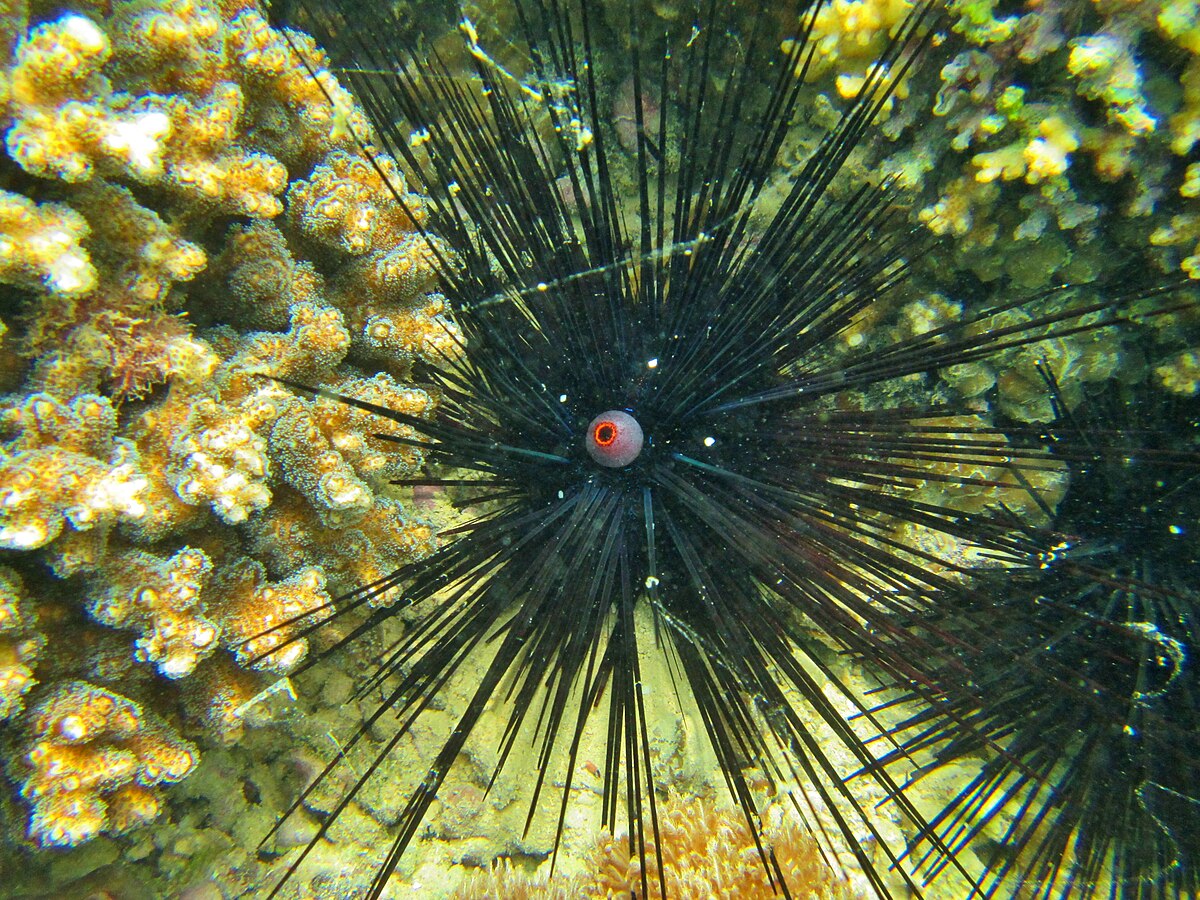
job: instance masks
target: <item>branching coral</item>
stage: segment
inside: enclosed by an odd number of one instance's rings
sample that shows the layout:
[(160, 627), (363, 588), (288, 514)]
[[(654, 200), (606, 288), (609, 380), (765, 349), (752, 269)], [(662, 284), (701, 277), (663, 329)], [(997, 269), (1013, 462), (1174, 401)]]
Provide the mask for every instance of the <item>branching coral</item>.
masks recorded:
[(135, 644), (137, 659), (153, 663), (166, 678), (180, 678), (190, 673), (200, 659), (212, 653), (217, 647), (218, 626), (205, 616), (201, 592), (212, 569), (210, 558), (200, 550), (185, 548), (167, 559), (139, 551), (128, 551), (111, 555), (93, 578), (87, 606), (89, 612), (97, 621), (115, 628), (132, 629), (140, 634)]
[(903, 23), (912, 8), (911, 0), (835, 0), (820, 9), (814, 23), (815, 58), (810, 70), (810, 78), (816, 79), (833, 69), (837, 73), (835, 82), (839, 95), (845, 98), (852, 97), (862, 85), (869, 69), (879, 57), (881, 51)]
[[(315, 520), (309, 508), (299, 495), (281, 490), (271, 508), (249, 524), (253, 551), (264, 559), (272, 572), (290, 572), (302, 566), (322, 565), (332, 582), (342, 591), (378, 581), (407, 560), (427, 555), (436, 547), (436, 537), (432, 527), (424, 521), (409, 514), (394, 500), (379, 497), (366, 513), (349, 527), (332, 529)], [(390, 594), (380, 602), (394, 602), (396, 595)]]
[(9, 567), (0, 567), (0, 721), (21, 712), (25, 695), (37, 683), (33, 671), (45, 643), (45, 637), (36, 631), (37, 617), (33, 605), (25, 596), (20, 576)]
[[(1194, 4), (1170, 2), (1135, 3), (1124, 0), (1045, 0), (1002, 6), (991, 0), (953, 0), (948, 5), (947, 55), (934, 84), (915, 82), (916, 90), (934, 92), (927, 117), (911, 113), (915, 100), (883, 130), (898, 145), (877, 167), (911, 192), (918, 220), (940, 239), (916, 267), (933, 272), (949, 266), (975, 276), (975, 303), (994, 303), (1048, 289), (1054, 284), (1102, 281), (1125, 284), (1131, 271), (1197, 276), (1196, 180), (1186, 155), (1200, 117), (1191, 109), (1200, 31)], [(1045, 362), (1061, 379), (1069, 406), (1084, 394), (1078, 381), (1099, 381), (1142, 364), (1144, 348), (1135, 344), (1131, 327), (1122, 338), (1070, 338), (1004, 359), (1000, 378), (975, 370), (949, 373), (949, 381), (983, 403), (994, 398), (1007, 414), (1042, 421), (1052, 414), (1046, 405), (1027, 402), (1042, 385), (1035, 364)], [(1160, 358), (1186, 342), (1174, 330), (1139, 322), (1142, 336), (1159, 345), (1149, 356)], [(1045, 302), (1058, 302), (1051, 290)]]
[[(186, 95), (148, 93), (137, 95), (114, 89), (104, 70), (113, 55), (112, 41), (94, 20), (73, 13), (35, 27), (18, 46), (10, 84), (15, 122), (6, 139), (11, 156), (32, 174), (80, 183), (100, 174), (163, 186), (185, 197), (238, 214), (274, 216), (282, 210), (277, 196), (286, 187), (287, 169), (268, 155), (241, 149), (236, 145), (245, 103), (240, 86), (233, 82), (214, 83), (195, 100)], [(191, 20), (184, 25), (177, 8), (166, 15), (146, 11), (130, 22), (131, 3), (123, 3), (116, 10), (116, 33), (132, 44), (121, 57), (127, 64), (147, 57), (176, 55), (190, 47), (197, 54), (191, 60), (199, 70), (206, 55), (217, 53), (210, 38), (220, 32), (220, 21), (214, 11), (192, 8)], [(173, 11), (177, 27), (169, 27)]]
[[(392, 422), (367, 428), (369, 414), (335, 401), (317, 397), (310, 401), (297, 399), (278, 418), (271, 433), (271, 447), (282, 465), (284, 480), (304, 495), (326, 524), (337, 526), (356, 522), (375, 502), (371, 486), (382, 487), (388, 480), (415, 471), (423, 460), (418, 448), (390, 443), (376, 435), (411, 439), (415, 436), (411, 427)], [(329, 383), (329, 388), (339, 394), (410, 415), (422, 416), (432, 411), (433, 401), (425, 391), (400, 385), (383, 372), (371, 379), (345, 378)]]
[(286, 673), (303, 659), (308, 649), (307, 640), (297, 637), (297, 632), (329, 617), (332, 612), (332, 602), (325, 588), (325, 575), (317, 568), (302, 569), (284, 581), (268, 584), (264, 567), (252, 559), (244, 558), (224, 567), (210, 587), (210, 596), (214, 597), (222, 641), (242, 665)]
[(200, 761), (197, 749), (128, 698), (82, 681), (62, 682), (46, 692), (28, 712), (22, 754), (13, 761), (11, 775), (20, 783), (22, 796), (34, 806), (29, 829), (29, 838), (44, 846), (71, 846), (105, 831), (119, 832), (157, 817), (162, 808), (155, 787), (184, 779)]
[[(936, 232), (966, 235), (959, 258), (988, 281), (1002, 274), (990, 260), (1019, 258), (1020, 253), (995, 253), (1001, 245), (1025, 246), (1056, 230), (1063, 235), (1075, 253), (1112, 252), (1099, 246), (1112, 238), (1100, 223), (1121, 214), (1143, 218), (1143, 249), (1156, 226), (1154, 214), (1183, 171), (1171, 154), (1186, 154), (1191, 130), (1186, 73), (1182, 108), (1174, 113), (1164, 92), (1148, 93), (1150, 77), (1175, 79), (1170, 57), (1147, 58), (1144, 48), (1150, 35), (1175, 43), (1191, 55), (1198, 51), (1196, 16), (1180, 4), (1165, 2), (1146, 4), (1101, 0), (1075, 8), (1061, 2), (1028, 3), (997, 19), (995, 2), (956, 0), (949, 6), (968, 45), (944, 66), (932, 113), (943, 120), (953, 150), (963, 153), (961, 167), (946, 166), (937, 180), (939, 195), (921, 216)], [(1126, 184), (1124, 205), (1106, 199), (1092, 187), (1092, 179)], [(1046, 271), (1046, 280), (1069, 273), (1070, 255)], [(972, 182), (1003, 184), (1004, 191), (979, 192)], [(1075, 98), (1033, 84), (1070, 86)], [(1067, 23), (1083, 22), (1079, 33), (1071, 35)]]
[(26, 287), (43, 287), (49, 292), (66, 296), (86, 294), (95, 287), (97, 275), (88, 254), (80, 242), (90, 233), (90, 227), (82, 216), (64, 204), (46, 203), (39, 205), (26, 197), (6, 191), (0, 191), (0, 282)]
[[(425, 415), (438, 399), (408, 385), (413, 361), (456, 354), (459, 337), (433, 283), (431, 254), (443, 251), (414, 230), (426, 213), (415, 194), (397, 204), (359, 150), (371, 130), (309, 36), (272, 27), (253, 2), (196, 0), (120, 0), (48, 11), (19, 4), (1, 8), (0, 117), (9, 157), (0, 162), (0, 281), (17, 289), (21, 311), (0, 324), (5, 360), (0, 414), (0, 547), (25, 553), (0, 573), (0, 719), (25, 736), (26, 762), (10, 773), (32, 808), (31, 838), (44, 845), (73, 845), (106, 830), (116, 834), (156, 816), (163, 802), (154, 785), (191, 771), (178, 766), (160, 779), (148, 774), (153, 712), (110, 690), (113, 680), (178, 685), (189, 719), (157, 693), (120, 687), (202, 740), (236, 740), (265, 681), (255, 670), (286, 673), (308, 652), (294, 622), (317, 620), (333, 612), (326, 579), (347, 590), (432, 550), (436, 535), (388, 495), (387, 481), (422, 464), (416, 448), (390, 454), (373, 434), (409, 435), (401, 425), (324, 401), (298, 397), (275, 378), (303, 382)], [(138, 726), (106, 726), (93, 737), (63, 740), (46, 731), (62, 704), (125, 711)], [(70, 601), (16, 570), (42, 566), (81, 589)], [(275, 543), (265, 535), (282, 519), (315, 537), (297, 548)], [(53, 780), (71, 767), (89, 772), (86, 790)], [(38, 726), (22, 707), (28, 695), (45, 721)], [(244, 526), (258, 558), (245, 552)]]
[(59, 535), (68, 522), (79, 531), (108, 526), (117, 520), (138, 520), (147, 513), (140, 496), (146, 485), (135, 450), (129, 442), (116, 437), (117, 422), (114, 409), (104, 397), (82, 394), (68, 404), (40, 392), (11, 400), (0, 406), (0, 427), (8, 440), (0, 454), (0, 547), (21, 550), (43, 547)]

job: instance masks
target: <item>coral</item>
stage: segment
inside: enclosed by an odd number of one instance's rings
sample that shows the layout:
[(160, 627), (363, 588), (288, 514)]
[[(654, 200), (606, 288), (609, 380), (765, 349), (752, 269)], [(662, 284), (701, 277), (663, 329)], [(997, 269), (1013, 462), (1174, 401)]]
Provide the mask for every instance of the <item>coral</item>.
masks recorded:
[(290, 320), (290, 307), (297, 303), (320, 305), (323, 298), (324, 280), (310, 262), (295, 260), (283, 234), (273, 222), (257, 221), (247, 226), (235, 225), (231, 227), (224, 250), (210, 268), (209, 277), (215, 277), (228, 286), (229, 300), (218, 307), (228, 321), (245, 322), (273, 330), (286, 329)]
[[(280, 31), (271, 27), (256, 9), (250, 8), (237, 14), (230, 23), (227, 33), (227, 51), (239, 68), (248, 91), (269, 105), (254, 112), (255, 118), (261, 128), (271, 132), (279, 145), (284, 158), (309, 165), (333, 147), (351, 148), (356, 140), (370, 135), (370, 128), (359, 106), (330, 72), (328, 59), (307, 34), (289, 30), (290, 45)], [(281, 123), (276, 110), (282, 107), (295, 111), (295, 122)], [(297, 57), (297, 52), (304, 57), (304, 64)]]
[(1200, 392), (1200, 350), (1191, 349), (1179, 353), (1155, 368), (1155, 374), (1166, 389), (1174, 393), (1192, 397)]
[[(1200, 132), (1200, 23), (1195, 4), (1173, 0), (1038, 0), (1004, 5), (991, 0), (949, 0), (942, 69), (907, 81), (912, 98), (885, 122), (882, 131), (894, 144), (866, 156), (860, 171), (867, 178), (891, 177), (912, 206), (917, 220), (939, 239), (913, 262), (919, 290), (945, 290), (938, 273), (952, 269), (964, 275), (960, 306), (972, 310), (1045, 291), (1045, 309), (1053, 310), (1059, 301), (1052, 285), (1100, 282), (1099, 290), (1120, 289), (1134, 279), (1174, 273), (1200, 278), (1200, 218), (1195, 211), (1200, 169), (1186, 156)], [(1013, 352), (991, 373), (973, 365), (943, 375), (959, 396), (1026, 421), (1047, 421), (1051, 409), (1035, 398), (1042, 388), (1036, 365), (1044, 361), (1063, 385), (1066, 404), (1073, 407), (1088, 391), (1083, 385), (1118, 376), (1131, 381), (1145, 375), (1145, 356), (1162, 361), (1196, 339), (1143, 320), (1122, 333), (1066, 337), (1033, 351)], [(827, 74), (815, 82), (836, 105), (838, 92), (828, 90), (833, 73), (852, 68), (855, 57), (846, 40), (825, 38)], [(887, 17), (864, 27), (863, 38), (875, 40)]]
[[(660, 810), (658, 843), (668, 897), (704, 897), (773, 898), (779, 895), (760, 854), (771, 851), (791, 895), (819, 900), (854, 900), (861, 897), (841, 875), (829, 867), (816, 840), (804, 830), (794, 814), (782, 811), (777, 803), (765, 815), (762, 852), (741, 811), (720, 807), (708, 799), (672, 797)], [(615, 898), (641, 895), (641, 865), (637, 853), (631, 856), (627, 839), (604, 835), (587, 865), (587, 872), (570, 882), (560, 879), (550, 885), (542, 875), (527, 875), (505, 859), (486, 872), (474, 874), (465, 879), (453, 896), (458, 898), (487, 897), (505, 900), (527, 898)], [(660, 898), (659, 872), (647, 870), (648, 898)], [(646, 860), (652, 864), (657, 856), (647, 850)]]
[[(426, 223), (426, 202), (409, 192), (395, 197), (360, 150), (374, 140), (366, 120), (310, 37), (278, 29), (245, 0), (70, 0), (56, 8), (1, 5), (0, 116), (9, 157), (0, 164), (0, 282), (13, 287), (22, 311), (0, 323), (0, 474), (0, 543), (15, 568), (0, 568), (0, 721), (20, 751), (8, 771), (31, 809), (29, 838), (46, 847), (71, 845), (153, 821), (168, 802), (160, 787), (195, 769), (195, 742), (238, 743), (292, 687), (284, 675), (315, 649), (296, 637), (303, 625), (333, 613), (333, 595), (377, 580), (436, 547), (436, 531), (386, 483), (421, 466), (420, 448), (377, 439), (412, 436), (411, 428), (317, 397), (300, 396), (274, 379), (308, 384), (419, 415), (432, 415), (439, 398), (411, 385), (414, 362), (440, 363), (461, 353), (462, 336), (437, 288), (433, 262), (446, 246), (415, 228)], [(899, 175), (921, 222), (946, 241), (927, 263), (952, 262), (1002, 289), (1035, 290), (1059, 280), (1091, 280), (1106, 261), (1143, 253), (1154, 266), (1200, 276), (1200, 167), (1183, 158), (1200, 138), (1200, 31), (1194, 5), (1183, 0), (1084, 0), (1080, 34), (1067, 33), (1064, 2), (953, 1), (958, 44), (940, 75), (927, 124), (896, 117), (887, 134), (902, 139), (878, 170)], [(1031, 420), (1048, 417), (1036, 365), (1046, 360), (1073, 401), (1090, 383), (1118, 373), (1132, 355), (1112, 334), (1097, 333), (942, 374), (957, 396)], [(911, 4), (906, 0), (837, 0), (819, 12), (812, 88), (827, 112), (858, 89), (867, 66)], [(712, 807), (676, 804), (663, 824), (666, 859), (693, 888), (716, 870), (754, 896), (762, 870), (744, 821)], [(1166, 390), (1197, 393), (1196, 343), (1164, 330), (1149, 368)], [(812, 846), (772, 820), (763, 831), (797, 882), (838, 895), (836, 881), (806, 881)], [(900, 326), (917, 333), (961, 318), (966, 299), (938, 297), (900, 311)], [(620, 841), (598, 850), (597, 867), (616, 891), (641, 882)], [(889, 320), (873, 309), (844, 336), (852, 348)], [(1178, 50), (1178, 61), (1147, 53), (1150, 36)], [(394, 160), (375, 154), (394, 185), (403, 184)], [(47, 567), (47, 578), (18, 577)]]
[(283, 581), (268, 584), (264, 567), (254, 559), (244, 558), (224, 567), (210, 585), (210, 594), (216, 598), (215, 618), (220, 627), (222, 642), (243, 666), (286, 673), (303, 660), (308, 650), (307, 640), (297, 637), (297, 632), (330, 617), (333, 603), (325, 589), (325, 575), (317, 568), (302, 569)]
[[(10, 155), (31, 174), (81, 183), (99, 173), (166, 187), (191, 200), (217, 206), (227, 212), (272, 217), (283, 210), (277, 197), (287, 185), (287, 169), (272, 157), (236, 146), (245, 103), (241, 87), (232, 81), (215, 84), (194, 100), (185, 94), (131, 94), (114, 90), (104, 71), (114, 52), (111, 40), (95, 22), (83, 15), (69, 14), (36, 27), (18, 44), (11, 82), (14, 123), (6, 138)], [(149, 52), (171, 52), (162, 46), (179, 38), (167, 27), (127, 27), (131, 23), (117, 21), (126, 38), (149, 44)], [(204, 51), (204, 30), (219, 32), (219, 18), (203, 11), (194, 18), (193, 49)]]
[[(1055, 413), (1045, 390), (1044, 372), (1052, 375), (1060, 386), (1059, 398), (1071, 409), (1081, 401), (1088, 385), (1102, 382), (1118, 374), (1129, 338), (1111, 330), (1098, 329), (1083, 334), (1047, 340), (1036, 345), (1013, 348), (996, 355), (994, 360), (964, 364), (944, 370), (942, 376), (965, 398), (981, 398), (994, 387), (998, 393), (994, 404), (1015, 420), (1026, 422), (1046, 422), (1054, 419)], [(1006, 313), (1002, 320), (1021, 321), (1025, 314)]]
[(271, 494), (265, 483), (271, 473), (265, 441), (256, 431), (262, 427), (263, 419), (274, 411), (270, 404), (242, 405), (232, 411), (209, 397), (196, 399), (184, 434), (175, 441), (165, 473), (168, 481), (182, 501), (192, 505), (209, 504), (219, 517), (230, 523), (243, 522), (251, 512), (265, 508), (270, 502)]
[(1142, 76), (1131, 47), (1120, 35), (1102, 31), (1100, 34), (1082, 37), (1071, 41), (1067, 69), (1078, 82), (1077, 90), (1086, 97), (1103, 101), (1108, 106), (1108, 119), (1119, 124), (1132, 135), (1144, 135), (1154, 130), (1157, 123), (1147, 110), (1147, 102), (1142, 90)]
[(1064, 174), (1069, 165), (1069, 155), (1079, 148), (1079, 139), (1074, 129), (1056, 115), (1049, 115), (1036, 124), (1036, 136), (1031, 137), (1023, 147), (1013, 145), (997, 151), (977, 154), (971, 161), (978, 169), (974, 180), (987, 183), (999, 177), (1008, 180), (1023, 178), (1028, 184), (1036, 184)]
[(168, 313), (162, 306), (174, 283), (191, 280), (206, 264), (206, 254), (196, 245), (182, 239), (157, 213), (140, 205), (128, 189), (94, 180), (76, 190), (73, 201), (76, 212), (87, 216), (99, 272), (94, 288), (85, 297), (52, 292), (35, 310), (24, 335), (25, 353), (38, 357), (33, 378), (40, 388), (66, 397), (83, 388), (94, 390), (105, 388), (118, 397), (142, 396), (154, 386), (177, 374), (185, 376), (198, 354), (183, 319)]
[(196, 721), (206, 734), (220, 744), (226, 745), (235, 743), (242, 738), (245, 726), (256, 700), (264, 690), (264, 679), (260, 676), (237, 666), (228, 655), (218, 654), (201, 662), (193, 675), (186, 680), (183, 701), (192, 719)]
[[(270, 435), (274, 455), (280, 460), (284, 480), (303, 495), (328, 525), (346, 525), (362, 517), (375, 500), (369, 483), (380, 487), (389, 480), (415, 471), (424, 460), (419, 450), (413, 446), (390, 442), (378, 435), (410, 439), (416, 437), (413, 429), (390, 420), (383, 424), (372, 422), (373, 432), (367, 430), (371, 415), (342, 403), (319, 397), (309, 401), (297, 399), (277, 419)], [(424, 390), (400, 385), (384, 372), (371, 379), (345, 378), (327, 383), (328, 388), (336, 393), (410, 415), (428, 415), (433, 409), (433, 400)]]
[[(434, 284), (432, 260), (444, 247), (415, 233), (426, 206), (416, 194), (393, 198), (360, 149), (373, 138), (366, 120), (310, 37), (274, 28), (249, 0), (120, 0), (105, 5), (79, 1), (54, 9), (0, 3), (0, 113), (8, 157), (0, 162), (0, 282), (12, 286), (21, 311), (0, 324), (0, 471), (0, 547), (18, 554), (0, 574), (0, 717), (29, 757), (9, 772), (31, 807), (31, 838), (42, 845), (74, 845), (102, 832), (122, 833), (157, 817), (166, 801), (155, 785), (186, 775), (191, 764), (153, 775), (151, 740), (170, 746), (177, 727), (200, 742), (240, 741), (246, 725), (261, 723), (268, 678), (292, 670), (310, 649), (299, 628), (334, 612), (326, 581), (346, 591), (433, 550), (435, 531), (383, 492), (422, 462), (418, 448), (396, 449), (371, 435), (411, 436), (411, 428), (327, 401), (298, 396), (278, 380), (305, 383), (427, 416), (438, 399), (409, 385), (413, 362), (454, 356), (461, 341)], [(107, 725), (85, 740), (50, 735), (52, 708), (106, 704), (135, 725)], [(290, 548), (286, 531), (267, 536), (284, 521), (312, 539)], [(88, 773), (76, 789), (53, 773)], [(45, 578), (17, 578), (26, 568), (47, 571)], [(378, 153), (379, 165), (399, 179), (391, 160)]]
[(365, 159), (342, 150), (333, 150), (313, 171), (308, 179), (294, 182), (288, 192), (288, 214), (296, 231), (316, 243), (354, 255), (360, 255), (374, 249), (393, 247), (414, 230), (415, 224), (423, 222), (425, 217), (421, 199), (415, 195), (401, 193), (399, 203), (392, 190), (403, 191), (403, 179), (388, 156), (376, 160), (383, 174)]
[(22, 712), (25, 694), (38, 682), (32, 674), (45, 643), (45, 637), (36, 631), (37, 617), (31, 602), (25, 598), (23, 586), (19, 575), (9, 567), (0, 566), (0, 721)]
[[(332, 152), (307, 181), (296, 182), (288, 193), (288, 215), (294, 230), (309, 242), (318, 254), (350, 257), (330, 284), (330, 301), (345, 314), (346, 324), (357, 346), (366, 353), (396, 359), (455, 357), (460, 349), (460, 336), (441, 298), (431, 292), (436, 286), (434, 260), (448, 255), (447, 249), (438, 239), (415, 233), (415, 226), (424, 222), (426, 213), (421, 199), (411, 194), (396, 195), (386, 187), (374, 165), (340, 150)], [(381, 156), (376, 161), (395, 187), (404, 185), (390, 158)]]
[(133, 550), (110, 555), (92, 578), (87, 603), (88, 612), (98, 621), (111, 627), (134, 630), (140, 634), (135, 643), (137, 660), (152, 662), (165, 677), (175, 679), (190, 674), (199, 660), (216, 650), (218, 626), (206, 616), (201, 592), (212, 570), (212, 563), (203, 551), (185, 547), (168, 559)]
[[(1162, 222), (1164, 199), (1178, 189), (1182, 167), (1176, 157), (1186, 154), (1200, 128), (1195, 94), (1198, 40), (1194, 5), (1161, 0), (1146, 4), (1107, 0), (1075, 5), (1057, 1), (1020, 4), (998, 18), (995, 0), (953, 0), (954, 27), (967, 43), (942, 69), (932, 112), (944, 135), (931, 123), (914, 139), (948, 144), (954, 154), (923, 188), (937, 193), (921, 217), (937, 234), (954, 233), (957, 260), (989, 281), (1001, 275), (996, 260), (1019, 258), (1024, 248), (1056, 231), (1073, 253), (1122, 255), (1110, 242), (1139, 235), (1143, 253)], [(1150, 53), (1151, 38), (1181, 47), (1185, 64)], [(1180, 80), (1183, 90), (1177, 107), (1151, 83)], [(1070, 275), (1070, 252), (1049, 269), (1043, 282)], [(1091, 178), (1122, 185), (1108, 200), (1091, 187)], [(1136, 229), (1104, 227), (1122, 215), (1141, 220)], [(1003, 190), (979, 191), (974, 182), (1000, 184)], [(1170, 267), (1172, 259), (1159, 255), (1160, 267)], [(901, 167), (904, 155), (898, 153), (893, 169)]]
[(127, 697), (82, 681), (61, 682), (44, 693), (28, 711), (22, 751), (12, 764), (10, 775), (19, 783), (22, 796), (33, 805), (28, 836), (43, 846), (73, 846), (103, 831), (117, 832), (156, 817), (162, 807), (154, 788), (186, 778), (199, 762), (198, 750)]
[[(911, 0), (835, 0), (818, 10), (813, 29), (815, 57), (809, 71), (809, 79), (816, 80), (832, 70), (836, 72), (835, 81), (838, 94), (845, 99), (854, 96), (861, 86), (870, 67), (875, 63), (890, 37), (895, 34), (912, 8)], [(902, 88), (899, 96), (905, 96)]]
[[(302, 566), (320, 565), (339, 590), (348, 590), (378, 581), (395, 570), (405, 561), (427, 555), (436, 547), (436, 537), (432, 526), (407, 514), (398, 502), (387, 498), (377, 498), (369, 510), (348, 528), (332, 528), (315, 521), (308, 506), (298, 494), (281, 490), (271, 508), (249, 525), (253, 552), (265, 561), (272, 572), (290, 572)], [(381, 603), (394, 602), (398, 597), (393, 593), (376, 600)]]
[(0, 547), (21, 550), (42, 547), (58, 536), (69, 522), (77, 531), (107, 526), (118, 520), (137, 520), (147, 513), (140, 496), (146, 485), (132, 444), (116, 436), (116, 413), (107, 399), (95, 395), (81, 394), (69, 405), (41, 393), (18, 397), (0, 405), (0, 434), (7, 439), (0, 453)]
[(68, 296), (86, 294), (95, 287), (97, 275), (86, 250), (80, 243), (91, 231), (84, 217), (64, 204), (52, 203), (35, 204), (31, 199), (6, 191), (0, 191), (0, 282), (25, 287), (43, 287), (49, 292)]

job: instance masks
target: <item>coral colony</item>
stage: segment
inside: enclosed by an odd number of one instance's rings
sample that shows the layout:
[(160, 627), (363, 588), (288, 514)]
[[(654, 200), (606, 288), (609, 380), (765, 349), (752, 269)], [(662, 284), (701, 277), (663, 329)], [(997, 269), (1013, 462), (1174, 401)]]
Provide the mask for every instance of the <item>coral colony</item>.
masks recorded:
[(819, 4), (489, 0), (448, 17), (423, 5), (371, 10), (320, 3), (270, 14), (251, 0), (0, 1), (0, 625), (0, 764), (6, 832), (0, 875), (16, 895), (295, 896), (890, 896), (1174, 900), (1200, 893), (1197, 477), (1200, 316), (1190, 279), (1200, 278), (1200, 11), (1187, 0), (1045, 0), (1023, 3), (840, 0)]

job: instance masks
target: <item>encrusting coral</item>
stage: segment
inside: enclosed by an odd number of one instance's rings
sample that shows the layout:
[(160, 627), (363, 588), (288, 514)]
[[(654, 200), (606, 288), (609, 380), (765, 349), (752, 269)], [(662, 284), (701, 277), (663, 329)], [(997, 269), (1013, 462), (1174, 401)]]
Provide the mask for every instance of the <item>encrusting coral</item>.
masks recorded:
[[(309, 36), (274, 28), (252, 0), (117, 0), (107, 5), (0, 3), (0, 120), (8, 156), (0, 164), (0, 282), (20, 292), (0, 312), (6, 362), (0, 402), (0, 548), (11, 552), (0, 572), (0, 714), (22, 749), (9, 772), (31, 810), (29, 837), (43, 846), (69, 846), (155, 818), (165, 802), (155, 786), (184, 778), (200, 755), (177, 731), (217, 745), (236, 740), (256, 697), (308, 654), (299, 629), (333, 613), (332, 597), (434, 549), (437, 536), (387, 485), (423, 463), (418, 448), (388, 445), (371, 434), (410, 436), (410, 429), (330, 401), (297, 396), (275, 378), (303, 382), (418, 415), (433, 415), (438, 398), (409, 384), (413, 363), (459, 353), (456, 326), (435, 290), (430, 243), (415, 233), (425, 214), (416, 194), (398, 204), (359, 149), (371, 130)], [(76, 736), (62, 725), (103, 706), (110, 711), (93, 730)], [(153, 775), (150, 758), (170, 745), (187, 757)], [(387, 156), (377, 156), (396, 185), (402, 177)]]

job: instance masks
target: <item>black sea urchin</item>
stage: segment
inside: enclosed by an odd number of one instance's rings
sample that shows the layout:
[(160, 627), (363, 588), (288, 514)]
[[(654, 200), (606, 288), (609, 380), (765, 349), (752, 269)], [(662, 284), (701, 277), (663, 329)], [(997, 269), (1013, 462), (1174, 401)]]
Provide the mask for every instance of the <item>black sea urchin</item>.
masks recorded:
[(989, 868), (983, 896), (1140, 900), (1193, 897), (1200, 893), (1200, 700), (1200, 555), (1196, 527), (1200, 518), (1198, 405), (1116, 385), (1087, 409), (1069, 415), (1058, 402), (1058, 429), (1089, 438), (1091, 451), (1072, 464), (1071, 487), (1059, 507), (1056, 527), (1068, 533), (1029, 570), (1008, 569), (987, 602), (949, 603), (939, 612), (938, 631), (957, 635), (953, 661), (922, 685), (942, 693), (935, 704), (898, 730), (909, 735), (898, 757), (912, 759), (935, 747), (934, 760), (923, 774), (982, 756), (975, 773), (930, 823), (937, 844), (953, 854), (974, 842)]
[[(800, 115), (816, 5), (784, 13), (716, 0), (654, 16), (642, 3), (518, 0), (503, 7), (524, 63), (515, 65), (463, 18), (470, 78), (432, 46), (418, 51), (386, 15), (312, 8), (303, 21), (353, 49), (348, 76), (376, 129), (362, 150), (396, 157), (427, 200), (441, 284), (461, 328), (461, 353), (427, 375), (442, 401), (433, 421), (355, 404), (413, 427), (432, 469), (425, 482), (453, 487), (474, 511), (436, 554), (340, 600), (336, 622), (370, 610), (328, 653), (342, 650), (389, 617), (404, 615), (407, 629), (367, 682), (383, 699), (345, 748), (352, 756), (368, 732), (386, 737), (315, 836), (312, 847), (469, 665), (479, 671), (403, 807), (393, 841), (367, 894), (378, 898), (489, 706), (504, 721), (495, 770), (530, 765), (529, 821), (545, 802), (560, 843), (586, 732), (598, 730), (603, 748), (603, 825), (627, 828), (633, 856), (656, 852), (661, 781), (652, 757), (642, 671), (652, 654), (667, 660), (671, 683), (653, 685), (698, 716), (733, 798), (756, 830), (762, 795), (751, 786), (804, 785), (792, 798), (830, 853), (851, 854), (878, 895), (917, 885), (898, 863), (903, 851), (844, 779), (851, 767), (871, 768), (874, 758), (846, 711), (866, 710), (830, 656), (847, 650), (897, 681), (920, 682), (933, 669), (931, 630), (913, 627), (973, 578), (974, 560), (1025, 552), (1011, 512), (965, 511), (951, 494), (1008, 489), (1033, 496), (1049, 455), (1012, 444), (982, 417), (935, 400), (936, 370), (1116, 319), (1107, 302), (1071, 301), (1060, 291), (908, 337), (883, 327), (856, 350), (844, 336), (892, 299), (921, 243), (903, 224), (890, 183), (844, 186), (838, 178), (930, 38), (931, 6), (918, 8), (897, 32), (836, 125), (789, 178), (778, 174), (779, 150)], [(611, 83), (631, 83), (633, 131), (619, 139), (605, 111)], [(885, 772), (874, 768), (875, 790), (918, 826), (923, 819)], [(638, 430), (641, 444), (631, 452), (608, 452)], [(768, 848), (760, 844), (764, 864), (786, 894)], [(639, 896), (652, 890), (643, 864)]]

